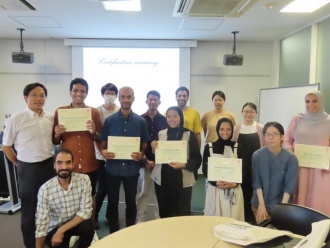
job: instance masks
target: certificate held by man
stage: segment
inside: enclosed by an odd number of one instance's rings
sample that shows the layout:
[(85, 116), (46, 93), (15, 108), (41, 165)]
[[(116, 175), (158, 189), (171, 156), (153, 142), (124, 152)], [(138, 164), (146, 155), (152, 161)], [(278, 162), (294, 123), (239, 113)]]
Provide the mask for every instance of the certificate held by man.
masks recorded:
[(213, 157), (209, 157), (208, 160), (208, 178), (206, 178), (210, 181), (223, 181), (237, 183), (242, 183), (242, 161), (241, 159), (233, 158), (225, 158)]
[(187, 163), (187, 141), (158, 141), (157, 144), (157, 148), (155, 151), (155, 162), (158, 164), (174, 162), (183, 163)]
[(58, 118), (59, 124), (64, 126), (66, 132), (81, 131), (87, 131), (86, 123), (88, 120), (92, 120), (91, 112), (91, 108), (71, 108), (69, 109), (58, 109)]
[(128, 137), (112, 136), (108, 136), (108, 144), (107, 148), (108, 152), (116, 153), (114, 159), (119, 159), (132, 160), (131, 154), (134, 152), (139, 152), (140, 150), (140, 137)]
[(306, 145), (302, 144), (296, 144), (295, 147), (295, 154), (299, 162), (299, 166), (304, 167), (320, 169), (325, 169), (329, 167), (330, 149), (329, 147), (325, 146)]

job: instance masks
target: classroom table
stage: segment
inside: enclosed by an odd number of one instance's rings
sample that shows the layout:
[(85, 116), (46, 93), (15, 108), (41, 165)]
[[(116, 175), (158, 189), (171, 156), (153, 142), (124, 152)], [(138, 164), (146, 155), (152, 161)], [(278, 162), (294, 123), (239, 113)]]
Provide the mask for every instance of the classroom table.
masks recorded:
[(206, 216), (185, 216), (183, 217), (176, 217), (153, 220), (139, 224), (123, 229), (108, 236), (93, 244), (90, 248), (103, 248), (108, 247), (129, 248), (133, 247), (138, 248), (201, 248), (231, 248), (242, 247), (240, 246), (222, 241), (213, 235), (213, 226), (230, 222), (234, 219), (224, 217)]

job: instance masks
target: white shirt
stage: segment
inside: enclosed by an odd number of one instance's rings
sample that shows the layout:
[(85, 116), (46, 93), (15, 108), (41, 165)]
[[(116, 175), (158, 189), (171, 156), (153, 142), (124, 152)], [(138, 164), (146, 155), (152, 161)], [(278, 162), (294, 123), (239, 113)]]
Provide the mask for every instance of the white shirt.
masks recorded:
[(53, 115), (50, 113), (45, 111), (39, 116), (34, 112), (27, 107), (25, 110), (10, 117), (6, 122), (6, 126), (4, 130), (3, 141), (3, 145), (10, 146), (14, 145), (17, 152), (17, 159), (24, 162), (32, 163), (39, 162), (45, 160), (49, 158), (54, 155), (52, 140), (53, 119)]
[(89, 177), (87, 175), (80, 173), (71, 173), (71, 181), (67, 190), (63, 189), (60, 184), (57, 177), (52, 178), (42, 185), (38, 193), (38, 201), (36, 213), (36, 238), (45, 236), (53, 229), (64, 224), (76, 216), (80, 216), (82, 219), (86, 220), (90, 218), (92, 214), (92, 208), (91, 185)]
[[(106, 110), (103, 106), (103, 104), (96, 108), (100, 111), (100, 113), (102, 121), (103, 124), (104, 122), (104, 120), (108, 117), (119, 111), (120, 107), (116, 105), (115, 104), (115, 109), (110, 111)], [(100, 152), (96, 145), (95, 146), (95, 151), (96, 159), (99, 160), (104, 160), (104, 158)]]
[(249, 134), (256, 133), (258, 132), (256, 124), (256, 122), (255, 122), (251, 125), (247, 126), (242, 123), (240, 131), (241, 134)]

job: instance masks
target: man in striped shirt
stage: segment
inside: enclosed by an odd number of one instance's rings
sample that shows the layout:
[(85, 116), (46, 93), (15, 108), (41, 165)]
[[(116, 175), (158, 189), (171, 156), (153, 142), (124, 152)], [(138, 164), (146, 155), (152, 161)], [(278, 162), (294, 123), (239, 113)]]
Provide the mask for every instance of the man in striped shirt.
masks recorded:
[(94, 232), (90, 218), (92, 213), (91, 183), (87, 175), (79, 173), (73, 173), (73, 156), (70, 150), (62, 149), (56, 155), (54, 166), (57, 176), (51, 179), (41, 186), (38, 195), (38, 201), (36, 215), (36, 248), (43, 248), (45, 243), (51, 244), (51, 247), (69, 247), (69, 244), (71, 236), (79, 236), (78, 248), (86, 248), (90, 246), (94, 235)]

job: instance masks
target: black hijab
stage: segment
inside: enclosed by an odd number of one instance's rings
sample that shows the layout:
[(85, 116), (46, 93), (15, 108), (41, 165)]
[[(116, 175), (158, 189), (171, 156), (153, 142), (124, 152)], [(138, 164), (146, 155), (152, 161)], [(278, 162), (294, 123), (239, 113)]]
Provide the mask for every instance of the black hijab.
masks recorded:
[[(218, 120), (216, 127), (216, 131), (218, 136), (218, 140), (212, 143), (213, 145), (213, 151), (214, 153), (223, 154), (225, 145), (226, 146), (230, 146), (233, 150), (234, 148), (235, 142), (231, 140), (233, 136), (234, 127), (232, 122), (230, 119), (226, 118), (220, 118), (222, 119)], [(221, 124), (223, 123), (226, 122), (230, 124), (232, 130), (231, 135), (228, 140), (223, 140), (220, 136), (219, 132)]]
[(184, 123), (184, 118), (182, 110), (178, 107), (177, 106), (173, 106), (169, 108), (168, 108), (166, 112), (166, 117), (168, 112), (168, 111), (173, 110), (177, 112), (180, 118), (180, 122), (179, 127), (175, 128), (171, 128), (168, 124), (167, 140), (182, 140), (182, 138), (184, 131), (188, 130), (187, 129), (183, 127)]

